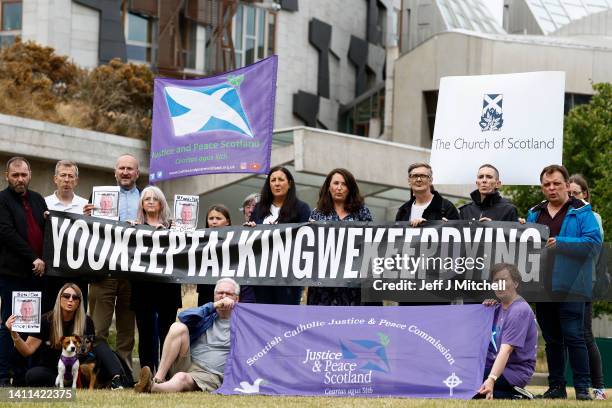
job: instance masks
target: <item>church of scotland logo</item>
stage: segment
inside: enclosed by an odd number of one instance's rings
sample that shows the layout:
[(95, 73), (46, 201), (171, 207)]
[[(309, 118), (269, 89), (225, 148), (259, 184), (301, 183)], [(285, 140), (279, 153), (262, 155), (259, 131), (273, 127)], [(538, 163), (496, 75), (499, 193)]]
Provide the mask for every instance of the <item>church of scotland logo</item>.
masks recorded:
[(503, 114), (502, 110), (503, 94), (485, 94), (483, 97), (483, 107), (479, 124), (482, 131), (497, 131), (501, 129), (503, 125)]

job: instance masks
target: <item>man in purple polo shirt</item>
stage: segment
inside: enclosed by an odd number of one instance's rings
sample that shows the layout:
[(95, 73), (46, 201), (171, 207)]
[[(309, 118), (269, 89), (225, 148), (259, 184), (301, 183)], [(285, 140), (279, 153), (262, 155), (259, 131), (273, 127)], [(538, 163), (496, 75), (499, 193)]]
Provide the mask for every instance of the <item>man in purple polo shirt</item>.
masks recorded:
[(486, 301), (484, 305), (496, 307), (491, 342), (488, 349), (483, 383), (478, 391), (479, 396), (483, 396), (487, 399), (499, 398), (514, 399), (533, 399), (532, 395), (524, 389), (533, 374), (535, 369), (537, 345), (537, 328), (534, 314), (529, 305), (517, 292), (517, 288), (522, 279), (519, 271), (515, 265), (503, 263), (498, 263), (491, 268), (491, 276), (494, 281), (504, 281), (505, 289), (494, 292), (500, 301)]

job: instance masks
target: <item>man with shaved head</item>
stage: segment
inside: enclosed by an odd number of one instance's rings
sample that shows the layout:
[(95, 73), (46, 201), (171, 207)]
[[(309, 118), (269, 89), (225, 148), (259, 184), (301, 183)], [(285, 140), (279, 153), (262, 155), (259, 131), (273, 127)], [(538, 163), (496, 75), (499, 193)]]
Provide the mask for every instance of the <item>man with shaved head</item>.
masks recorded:
[[(117, 353), (131, 369), (132, 365), (132, 351), (134, 347), (135, 314), (131, 308), (131, 286), (129, 280), (118, 278), (105, 278), (99, 281), (91, 282), (89, 289), (89, 313), (94, 323), (96, 342), (107, 342), (110, 327), (114, 312), (116, 320), (117, 337), (116, 346)], [(129, 154), (125, 154), (118, 157), (115, 167), (115, 177), (117, 184), (120, 188), (119, 197), (119, 221), (136, 221), (140, 194), (136, 184), (139, 174), (139, 163), (137, 158)], [(84, 213), (90, 216), (94, 207), (93, 203), (84, 206)]]

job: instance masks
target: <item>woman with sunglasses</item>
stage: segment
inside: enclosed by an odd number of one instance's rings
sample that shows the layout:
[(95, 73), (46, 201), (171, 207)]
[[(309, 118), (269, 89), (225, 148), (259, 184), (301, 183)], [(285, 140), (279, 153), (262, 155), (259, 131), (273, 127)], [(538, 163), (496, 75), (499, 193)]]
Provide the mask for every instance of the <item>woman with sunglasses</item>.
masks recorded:
[[(94, 336), (94, 325), (90, 317), (85, 314), (82, 298), (82, 293), (79, 287), (73, 283), (66, 283), (58, 292), (53, 310), (41, 316), (41, 327), (39, 333), (32, 333), (24, 340), (20, 334), (11, 330), (17, 316), (11, 315), (6, 322), (6, 327), (11, 333), (15, 348), (24, 357), (34, 356), (32, 367), (25, 373), (26, 385), (38, 387), (53, 387), (58, 373), (58, 363), (62, 350), (61, 341), (63, 336), (77, 335), (81, 337)], [(126, 377), (121, 364), (106, 342), (102, 342), (93, 348), (93, 352), (100, 367), (100, 381), (111, 379), (111, 389), (121, 389), (126, 381)]]

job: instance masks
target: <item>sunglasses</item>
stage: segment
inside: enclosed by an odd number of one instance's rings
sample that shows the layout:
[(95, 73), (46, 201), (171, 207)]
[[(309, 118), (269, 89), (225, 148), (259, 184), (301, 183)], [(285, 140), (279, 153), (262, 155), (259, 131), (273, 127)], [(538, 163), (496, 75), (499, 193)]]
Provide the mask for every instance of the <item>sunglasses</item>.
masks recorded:
[(75, 301), (79, 300), (80, 302), (81, 298), (79, 295), (75, 294), (64, 293), (60, 296), (63, 298), (69, 300), (71, 299)]

